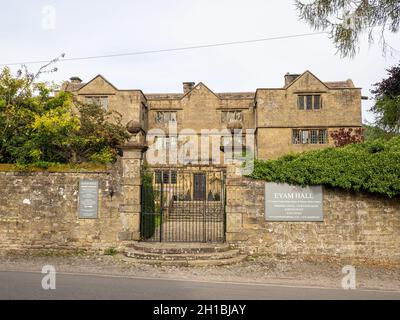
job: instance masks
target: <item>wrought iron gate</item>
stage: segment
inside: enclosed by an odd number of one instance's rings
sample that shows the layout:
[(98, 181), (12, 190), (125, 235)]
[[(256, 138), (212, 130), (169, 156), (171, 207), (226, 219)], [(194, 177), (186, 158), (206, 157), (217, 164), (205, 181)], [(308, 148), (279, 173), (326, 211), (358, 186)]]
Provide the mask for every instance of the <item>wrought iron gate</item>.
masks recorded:
[(224, 242), (226, 221), (225, 208), (225, 181), (226, 175), (224, 170), (212, 168), (203, 169), (203, 168), (147, 168), (142, 171), (141, 206), (141, 241), (174, 242)]

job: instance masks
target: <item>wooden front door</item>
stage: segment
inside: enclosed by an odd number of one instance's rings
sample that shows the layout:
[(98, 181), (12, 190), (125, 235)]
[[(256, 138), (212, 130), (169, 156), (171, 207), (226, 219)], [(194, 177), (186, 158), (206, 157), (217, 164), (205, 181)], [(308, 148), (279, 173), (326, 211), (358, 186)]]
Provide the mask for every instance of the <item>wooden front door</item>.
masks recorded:
[(193, 199), (198, 201), (202, 201), (206, 200), (206, 175), (203, 173), (195, 173), (194, 176), (194, 182)]

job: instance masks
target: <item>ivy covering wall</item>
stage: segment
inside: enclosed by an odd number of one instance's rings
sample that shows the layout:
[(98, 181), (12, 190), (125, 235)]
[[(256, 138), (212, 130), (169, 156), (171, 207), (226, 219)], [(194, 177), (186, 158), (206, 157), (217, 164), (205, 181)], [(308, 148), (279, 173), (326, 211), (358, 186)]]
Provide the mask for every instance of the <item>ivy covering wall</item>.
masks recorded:
[(400, 137), (395, 137), (389, 140), (377, 140), (356, 144), (352, 144), (339, 148), (330, 148), (296, 154), (290, 154), (275, 160), (260, 161), (256, 159), (254, 171), (249, 177), (274, 182), (283, 182), (298, 185), (322, 185), (360, 192), (366, 192), (385, 195), (391, 197), (400, 195)]

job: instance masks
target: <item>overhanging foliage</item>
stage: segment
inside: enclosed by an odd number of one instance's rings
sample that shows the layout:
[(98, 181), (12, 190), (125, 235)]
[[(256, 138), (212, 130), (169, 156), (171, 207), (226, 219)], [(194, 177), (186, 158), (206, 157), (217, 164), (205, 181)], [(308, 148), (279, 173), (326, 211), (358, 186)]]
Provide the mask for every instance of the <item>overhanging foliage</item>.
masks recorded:
[(352, 144), (339, 148), (330, 148), (298, 154), (292, 154), (284, 156), (276, 160), (256, 161), (254, 170), (250, 177), (256, 179), (260, 179), (273, 182), (283, 182), (298, 185), (322, 185), (360, 192), (366, 192), (380, 194), (392, 197), (400, 195), (400, 137), (395, 137), (387, 141), (383, 140), (377, 140), (356, 144)]
[[(38, 72), (36, 76), (26, 71), (13, 76), (8, 68), (4, 68), (0, 73), (0, 163), (17, 163), (21, 165), (35, 164), (41, 167), (46, 167), (53, 163), (79, 163), (89, 161), (103, 163), (113, 162), (116, 158), (118, 145), (122, 144), (130, 137), (121, 123), (121, 116), (115, 113), (107, 112), (97, 105), (91, 105), (81, 104), (74, 100), (72, 94), (65, 92), (55, 92), (56, 88), (37, 81)], [(114, 121), (109, 121), (112, 116)]]

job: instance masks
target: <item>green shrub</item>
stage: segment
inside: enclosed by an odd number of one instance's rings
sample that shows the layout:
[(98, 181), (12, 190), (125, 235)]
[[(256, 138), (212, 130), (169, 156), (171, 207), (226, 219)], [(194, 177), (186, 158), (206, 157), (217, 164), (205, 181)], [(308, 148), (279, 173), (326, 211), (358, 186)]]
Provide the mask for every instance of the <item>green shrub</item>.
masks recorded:
[(155, 200), (157, 196), (157, 191), (156, 193), (153, 187), (153, 173), (146, 167), (144, 167), (142, 173), (141, 201), (141, 210), (142, 214), (141, 219), (142, 238), (145, 239), (151, 238), (153, 236), (156, 229), (160, 224), (160, 210), (157, 206)]
[(114, 248), (108, 248), (104, 251), (104, 255), (106, 255), (113, 256), (117, 254), (119, 252)]
[(275, 160), (260, 161), (256, 159), (254, 170), (250, 176), (255, 179), (260, 179), (273, 182), (283, 182), (298, 185), (322, 185), (360, 192), (369, 192), (393, 197), (400, 194), (400, 137), (395, 137), (389, 140), (377, 140), (356, 144), (351, 144), (341, 148), (330, 148), (306, 152), (296, 155), (285, 156)]
[(105, 164), (114, 162), (117, 156), (117, 152), (109, 147), (104, 147), (101, 151), (93, 153), (90, 157), (90, 159), (93, 163), (94, 162)]
[(36, 75), (28, 73), (18, 73), (14, 77), (9, 68), (3, 68), (0, 73), (0, 163), (16, 163), (23, 167), (27, 165), (36, 164), (40, 166), (45, 163), (60, 163), (64, 164), (88, 162), (109, 163), (116, 159), (119, 145), (123, 145), (130, 137), (122, 123), (122, 115), (116, 112), (108, 112), (98, 105), (83, 104), (78, 102), (71, 93), (60, 91), (55, 91), (55, 87), (39, 82)]

